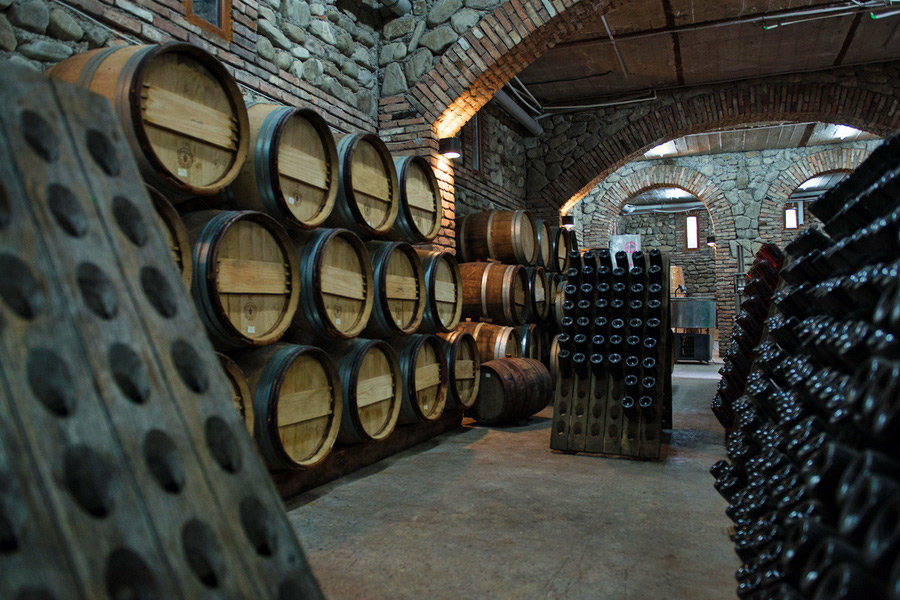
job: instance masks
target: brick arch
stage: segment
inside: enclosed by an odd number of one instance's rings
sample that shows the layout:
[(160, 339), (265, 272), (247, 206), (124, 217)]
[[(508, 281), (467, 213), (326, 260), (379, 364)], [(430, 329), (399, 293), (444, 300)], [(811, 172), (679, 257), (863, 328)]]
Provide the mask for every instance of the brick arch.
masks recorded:
[[(662, 187), (676, 187), (694, 195), (702, 201), (710, 215), (713, 230), (718, 239), (737, 239), (733, 213), (724, 193), (710, 178), (695, 170), (687, 167), (663, 164), (656, 164), (636, 171), (618, 180), (614, 186), (593, 202), (598, 207), (591, 215), (591, 230), (594, 235), (598, 234), (597, 226), (609, 236), (612, 232), (613, 226), (623, 207), (629, 200), (646, 191)], [(720, 341), (730, 339), (734, 311), (731, 275), (737, 271), (737, 262), (728, 248), (715, 248), (717, 322)]]
[[(542, 137), (543, 157), (529, 162), (529, 200), (534, 205), (556, 207), (576, 202), (613, 171), (660, 143), (686, 135), (724, 127), (778, 121), (798, 122), (819, 121), (844, 124), (884, 136), (900, 128), (900, 94), (895, 83), (883, 86), (860, 79), (854, 69), (836, 69), (831, 71), (792, 76), (781, 76), (733, 82), (706, 88), (660, 93), (657, 99), (646, 104), (603, 108), (594, 112), (582, 139), (563, 154), (556, 148), (553, 164), (545, 158), (557, 142), (550, 133)], [(900, 63), (888, 63), (884, 69), (889, 72), (896, 71)], [(839, 83), (842, 77), (854, 79), (846, 86)], [(554, 124), (568, 117), (555, 117)]]

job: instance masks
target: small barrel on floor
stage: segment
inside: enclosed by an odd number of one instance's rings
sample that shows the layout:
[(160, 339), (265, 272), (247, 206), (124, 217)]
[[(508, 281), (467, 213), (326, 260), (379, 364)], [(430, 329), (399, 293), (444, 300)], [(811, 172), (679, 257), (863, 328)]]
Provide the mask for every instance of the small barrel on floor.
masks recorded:
[(251, 136), (249, 156), (227, 195), (228, 205), (237, 208), (265, 212), (282, 222), (287, 228), (311, 229), (322, 225), (334, 209), (338, 188), (337, 150), (331, 131), (321, 116), (312, 109), (289, 107), (264, 103), (253, 103), (248, 108)]
[(416, 243), (429, 243), (437, 236), (441, 226), (442, 207), (441, 192), (433, 170), (427, 159), (421, 156), (402, 156), (394, 159), (399, 188), (399, 207), (397, 217), (390, 238)]
[(443, 413), (446, 405), (448, 378), (444, 355), (444, 347), (441, 339), (433, 335), (416, 334), (411, 336), (394, 338), (389, 341), (397, 353), (404, 379), (402, 401), (399, 421), (403, 424), (436, 421)]
[(529, 316), (527, 320), (537, 322), (546, 320), (550, 308), (550, 304), (552, 297), (549, 292), (546, 273), (542, 266), (526, 268), (526, 275), (528, 282), (528, 296), (527, 294)]
[(483, 262), (461, 263), (460, 268), (463, 285), (463, 317), (474, 319), (490, 319), (494, 324), (513, 326), (524, 323), (528, 313), (528, 284), (527, 275), (524, 268), (518, 265), (507, 265)]
[(480, 372), (480, 359), (479, 350), (475, 339), (470, 333), (463, 331), (456, 331), (437, 335), (445, 341), (445, 360), (448, 372), (448, 406), (452, 406), (465, 409), (469, 408), (477, 397)]
[(371, 256), (374, 278), (374, 302), (371, 316), (368, 324), (361, 335), (368, 338), (380, 338), (398, 335), (407, 335), (416, 331), (421, 324), (425, 308), (425, 278), (421, 260), (418, 254), (410, 244), (400, 241), (370, 241), (365, 245)]
[[(190, 290), (193, 278), (193, 265), (191, 257), (191, 244), (185, 227), (178, 213), (169, 201), (160, 192), (147, 185), (148, 193), (152, 201), (155, 211), (155, 215), (157, 222), (160, 226), (174, 262), (180, 273), (186, 288)], [(127, 215), (117, 215), (117, 218), (129, 219)], [(123, 203), (118, 209), (123, 210), (128, 210)]]
[(534, 324), (525, 324), (514, 328), (520, 340), (521, 357), (530, 358), (541, 360), (543, 353), (543, 340), (540, 327)]
[(380, 340), (357, 339), (329, 343), (325, 348), (338, 366), (344, 404), (338, 442), (343, 443), (357, 443), (384, 439), (392, 433), (398, 421), (403, 393), (403, 377), (396, 353), (390, 345)]
[(231, 355), (245, 373), (254, 401), (255, 424), (254, 435), (261, 454), (271, 469), (301, 469), (316, 466), (329, 454), (337, 437), (342, 418), (343, 402), (338, 372), (329, 356), (319, 348), (280, 343), (262, 348), (235, 352)]
[(459, 324), (458, 331), (463, 331), (471, 334), (476, 341), (481, 361), (484, 362), (505, 357), (521, 357), (521, 340), (514, 327), (502, 326), (479, 322), (466, 321)]
[(416, 250), (422, 260), (425, 277), (426, 300), (422, 323), (418, 333), (445, 333), (455, 330), (460, 321), (463, 308), (463, 292), (462, 279), (459, 266), (454, 256), (448, 252)]
[(287, 335), (290, 340), (305, 343), (354, 338), (359, 335), (368, 324), (374, 303), (374, 276), (369, 252), (358, 236), (344, 229), (321, 229), (310, 231), (295, 231), (289, 236), (299, 260), (301, 279), (301, 301)]
[[(176, 42), (157, 45), (122, 45), (94, 50), (72, 56), (49, 69), (48, 75), (85, 88), (108, 98), (121, 123), (145, 181), (175, 203), (192, 197), (218, 194), (236, 178), (246, 159), (249, 147), (249, 123), (247, 111), (240, 90), (231, 74), (214, 56), (194, 45)], [(93, 151), (106, 154), (105, 169), (110, 176), (118, 175), (118, 158), (110, 155), (109, 142), (100, 136), (87, 140)]]
[(253, 436), (254, 424), (253, 399), (246, 377), (241, 368), (232, 359), (225, 355), (220, 353), (215, 353), (225, 373), (231, 393), (231, 400), (236, 410), (241, 416), (249, 433)]
[(217, 347), (226, 349), (270, 344), (280, 339), (289, 326), (298, 306), (300, 286), (297, 257), (286, 232), (275, 220), (263, 213), (252, 211), (200, 211), (183, 215), (183, 221), (192, 244), (193, 278), (192, 293), (200, 316), (213, 342)]
[(535, 223), (529, 212), (525, 210), (507, 211), (498, 210), (472, 214), (458, 218), (456, 224), (457, 250), (462, 262), (490, 259), (505, 263), (529, 266), (535, 264), (538, 252)]
[(551, 399), (552, 390), (550, 373), (540, 361), (526, 358), (505, 358), (482, 363), (479, 394), (475, 402), (467, 413), (478, 422), (485, 425), (495, 425), (515, 423), (533, 415), (547, 406)]
[(347, 134), (337, 141), (339, 173), (339, 189), (335, 207), (327, 221), (328, 226), (348, 229), (360, 235), (368, 237), (380, 237), (389, 233), (395, 222), (399, 208), (398, 179), (392, 156), (383, 141), (376, 134)]

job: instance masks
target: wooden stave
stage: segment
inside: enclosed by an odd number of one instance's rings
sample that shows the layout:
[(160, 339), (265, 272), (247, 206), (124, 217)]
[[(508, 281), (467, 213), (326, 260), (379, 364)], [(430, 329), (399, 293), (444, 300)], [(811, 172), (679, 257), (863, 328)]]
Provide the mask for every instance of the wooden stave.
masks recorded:
[(255, 416), (253, 436), (262, 457), (270, 469), (302, 470), (312, 468), (319, 464), (327, 457), (336, 441), (342, 418), (343, 403), (341, 386), (332, 385), (332, 400), (334, 408), (326, 435), (314, 458), (301, 464), (295, 462), (278, 442), (277, 403), (271, 402), (273, 389), (279, 386), (292, 362), (302, 355), (312, 355), (323, 365), (333, 383), (339, 382), (339, 374), (331, 358), (321, 349), (313, 346), (278, 343), (266, 347), (232, 352), (231, 357), (246, 374), (253, 398), (253, 407)]
[(178, 213), (169, 201), (157, 190), (147, 185), (148, 193), (153, 203), (155, 214), (159, 217), (164, 229), (166, 241), (170, 243), (170, 247), (173, 260), (178, 268), (186, 288), (190, 291), (193, 278), (193, 266), (191, 244), (184, 224)]
[(553, 313), (555, 322), (558, 328), (561, 323), (565, 315), (563, 308), (563, 304), (565, 300), (564, 291), (564, 286), (558, 286), (554, 302), (554, 309)]
[[(530, 316), (525, 320), (538, 322), (546, 320), (549, 313), (551, 295), (548, 289), (545, 268), (538, 266), (526, 267), (526, 272), (529, 285), (528, 288), (528, 305)], [(538, 286), (543, 286), (544, 296), (542, 302), (542, 306), (538, 304), (537, 295)]]
[[(409, 335), (417, 331), (421, 326), (425, 310), (425, 274), (420, 256), (410, 244), (402, 241), (386, 241), (372, 240), (365, 244), (370, 255), (373, 269), (373, 308), (367, 325), (360, 335), (366, 338), (381, 338), (395, 336)], [(387, 297), (386, 282), (388, 263), (392, 253), (397, 251), (401, 252), (410, 258), (420, 286), (415, 315), (411, 321), (403, 326), (399, 326), (390, 316), (389, 301)]]
[[(343, 444), (355, 444), (385, 439), (393, 432), (398, 422), (402, 403), (403, 385), (403, 376), (397, 354), (392, 346), (383, 340), (372, 340), (357, 338), (348, 340), (331, 342), (323, 347), (336, 363), (342, 389), (343, 407), (342, 417), (337, 442)], [(356, 393), (359, 371), (366, 354), (374, 348), (382, 350), (390, 362), (395, 375), (394, 381), (395, 393), (390, 416), (382, 428), (375, 434), (366, 431), (360, 420), (357, 405)]]
[[(437, 236), (441, 228), (442, 216), (442, 198), (438, 182), (433, 169), (425, 156), (408, 156), (394, 157), (394, 163), (398, 178), (399, 204), (398, 214), (391, 232), (387, 237), (394, 240), (407, 241), (414, 244), (429, 243)], [(409, 208), (406, 189), (406, 179), (408, 175), (410, 166), (416, 163), (426, 172), (436, 194), (436, 212), (435, 224), (430, 232), (421, 232), (413, 220), (411, 209)]]
[(554, 390), (559, 377), (559, 364), (558, 355), (560, 347), (559, 340), (559, 334), (556, 334), (551, 341), (547, 365), (549, 371), (551, 376), (551, 383)]
[[(569, 260), (570, 239), (565, 228), (561, 227), (557, 227), (552, 230), (551, 263), (551, 267), (547, 270), (557, 273), (565, 273), (567, 269)], [(561, 262), (559, 256), (559, 246), (562, 242), (564, 246), (563, 258)]]
[[(474, 402), (477, 396), (481, 362), (477, 343), (474, 338), (469, 332), (457, 330), (449, 333), (440, 333), (436, 335), (445, 341), (445, 353), (448, 372), (448, 399), (454, 401), (452, 407), (464, 409), (468, 409)], [(466, 398), (462, 397), (457, 384), (456, 368), (460, 346), (464, 344), (470, 344), (474, 350), (473, 358), (475, 377), (475, 383), (473, 389)]]
[(538, 248), (537, 257), (535, 262), (535, 266), (539, 266), (549, 270), (552, 258), (553, 246), (553, 241), (551, 229), (547, 221), (543, 219), (535, 219), (536, 240), (536, 244)]
[(540, 335), (540, 327), (534, 324), (524, 324), (514, 328), (519, 337), (519, 341), (521, 352), (521, 357), (530, 358), (540, 360), (543, 352), (543, 341)]
[[(552, 395), (549, 372), (543, 364), (533, 359), (513, 358), (506, 358), (482, 363), (482, 391), (489, 389), (484, 383), (486, 377), (497, 377), (501, 381), (504, 392), (503, 404), (496, 415), (485, 415), (483, 410), (487, 408), (487, 395), (479, 394), (479, 398), (467, 414), (481, 424), (488, 425), (510, 424), (528, 418), (544, 408)], [(492, 396), (492, 400), (497, 398)]]
[[(280, 340), (287, 331), (297, 309), (299, 301), (300, 278), (298, 262), (286, 232), (277, 222), (266, 214), (253, 211), (216, 211), (210, 210), (182, 214), (182, 218), (192, 247), (192, 267), (194, 275), (191, 289), (191, 293), (200, 316), (214, 345), (225, 350), (267, 345)], [(210, 272), (209, 264), (217, 257), (219, 239), (231, 225), (242, 219), (254, 220), (266, 227), (285, 250), (290, 275), (291, 291), (287, 305), (272, 334), (255, 340), (249, 338), (230, 324), (225, 316), (217, 317), (216, 313), (224, 312), (214, 288), (216, 284), (216, 272)]]
[[(136, 161), (146, 183), (159, 190), (176, 203), (193, 197), (219, 195), (238, 175), (249, 153), (249, 120), (243, 97), (235, 80), (219, 60), (198, 46), (183, 42), (168, 42), (164, 44), (111, 46), (74, 55), (47, 70), (45, 74), (102, 95), (109, 100), (122, 125)], [(141, 105), (139, 99), (142, 88), (141, 81), (149, 61), (162, 53), (179, 52), (192, 57), (215, 75), (231, 102), (238, 126), (238, 144), (231, 166), (213, 185), (195, 186), (182, 181), (170, 173), (155, 154), (143, 126)], [(113, 89), (91, 87), (99, 66), (109, 58), (126, 59)]]
[[(472, 214), (456, 219), (456, 228), (457, 250), (463, 263), (488, 259), (505, 263), (529, 266), (535, 264), (538, 251), (536, 236), (533, 242), (533, 249), (531, 255), (526, 255), (523, 245), (524, 220), (530, 221), (532, 231), (536, 231), (534, 220), (527, 210), (505, 211), (496, 210)], [(506, 252), (500, 250), (498, 240), (505, 240), (510, 246), (510, 250)], [(510, 228), (505, 232), (505, 225)]]
[(236, 407), (251, 437), (254, 432), (254, 425), (255, 417), (253, 409), (253, 400), (247, 379), (242, 369), (238, 366), (236, 362), (226, 355), (217, 352), (216, 355), (225, 373), (233, 392), (237, 392), (236, 398), (240, 401)]
[[(463, 305), (463, 292), (462, 279), (458, 263), (455, 256), (449, 252), (416, 250), (422, 260), (425, 276), (426, 299), (422, 322), (417, 333), (429, 334), (448, 333), (456, 329), (462, 317)], [(439, 261), (446, 261), (458, 281), (454, 318), (448, 323), (442, 322), (439, 317), (437, 303), (434, 292)]]
[[(527, 316), (528, 283), (524, 267), (517, 265), (506, 265), (483, 262), (459, 264), (463, 285), (463, 318), (482, 319), (489, 319), (496, 324), (514, 326), (523, 324)], [(522, 309), (518, 309), (515, 300), (515, 290), (513, 286), (516, 281), (521, 286), (525, 303)], [(498, 299), (496, 290), (492, 296), (492, 290), (500, 289)], [(500, 282), (498, 289), (497, 284), (498, 278)]]
[(485, 362), (510, 356), (521, 357), (521, 339), (515, 327), (496, 325), (480, 322), (466, 321), (460, 323), (458, 330), (470, 333), (475, 338), (479, 351), (480, 361)]
[[(294, 231), (289, 236), (297, 254), (300, 276), (300, 304), (286, 333), (287, 338), (298, 343), (315, 343), (354, 338), (362, 333), (371, 317), (374, 301), (374, 275), (368, 251), (360, 238), (349, 230), (337, 228), (321, 228), (309, 231)], [(332, 238), (342, 236), (361, 253), (361, 260), (367, 292), (364, 308), (359, 317), (358, 325), (348, 332), (342, 332), (329, 323), (321, 294), (321, 264), (324, 257), (323, 249)], [(307, 312), (307, 307), (314, 307), (315, 311)]]
[[(322, 226), (331, 214), (335, 206), (338, 192), (338, 181), (337, 170), (338, 158), (336, 144), (330, 128), (318, 112), (309, 108), (291, 107), (262, 103), (252, 103), (247, 107), (250, 124), (250, 141), (247, 159), (234, 181), (224, 194), (225, 204), (236, 209), (255, 210), (266, 213), (282, 222), (286, 227), (308, 230)], [(299, 117), (305, 119), (313, 126), (324, 146), (328, 162), (333, 166), (325, 201), (320, 212), (311, 221), (300, 221), (288, 207), (280, 186), (278, 167), (278, 151), (282, 134), (290, 119)], [(272, 109), (261, 118), (257, 114), (268, 107)]]
[[(446, 408), (448, 381), (443, 343), (441, 339), (436, 336), (428, 334), (414, 334), (410, 336), (392, 338), (387, 341), (397, 352), (401, 370), (404, 376), (403, 395), (399, 419), (399, 423), (406, 424), (434, 421), (440, 418)], [(436, 351), (440, 372), (440, 381), (438, 393), (438, 398), (434, 401), (437, 407), (431, 415), (423, 415), (415, 398), (411, 395), (411, 391), (416, 390), (415, 373), (415, 363), (422, 346), (427, 343), (431, 345)]]
[[(337, 146), (339, 181), (337, 197), (334, 209), (325, 222), (326, 227), (347, 229), (358, 235), (368, 237), (383, 237), (389, 234), (396, 220), (399, 209), (399, 197), (397, 172), (390, 152), (382, 140), (375, 134), (357, 133), (342, 136), (337, 142)], [(353, 193), (351, 167), (354, 149), (363, 140), (374, 146), (382, 156), (383, 165), (386, 167), (391, 191), (391, 216), (377, 229), (366, 223), (356, 203), (351, 201)]]

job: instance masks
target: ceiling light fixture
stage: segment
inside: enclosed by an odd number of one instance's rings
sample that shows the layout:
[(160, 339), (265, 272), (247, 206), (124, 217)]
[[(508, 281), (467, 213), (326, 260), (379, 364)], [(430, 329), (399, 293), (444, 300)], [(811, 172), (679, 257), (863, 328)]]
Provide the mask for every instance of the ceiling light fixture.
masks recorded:
[(439, 138), (439, 153), (450, 159), (455, 159), (461, 157), (461, 138), (457, 137), (451, 137), (447, 138)]
[(843, 140), (852, 135), (859, 133), (859, 130), (855, 129), (855, 128), (843, 125), (837, 125), (834, 132), (834, 137)]

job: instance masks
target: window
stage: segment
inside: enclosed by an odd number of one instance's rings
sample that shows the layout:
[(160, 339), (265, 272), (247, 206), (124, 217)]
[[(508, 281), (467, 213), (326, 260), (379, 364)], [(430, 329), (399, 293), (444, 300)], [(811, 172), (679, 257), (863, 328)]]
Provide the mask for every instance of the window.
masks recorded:
[(686, 237), (685, 240), (685, 248), (688, 250), (694, 250), (699, 248), (699, 235), (698, 218), (695, 216), (687, 216), (685, 224)]
[(223, 38), (227, 41), (231, 41), (232, 31), (231, 13), (232, 5), (232, 0), (184, 0), (186, 20), (204, 30)]
[(476, 112), (471, 121), (470, 134), (471, 132), (471, 149), (467, 154), (469, 158), (469, 166), (474, 172), (482, 172), (482, 145), (483, 141), (482, 130), (482, 126), (480, 112)]
[(785, 205), (784, 214), (784, 228), (787, 230), (794, 230), (799, 228), (800, 220), (800, 212), (801, 208), (799, 203), (789, 203)]

